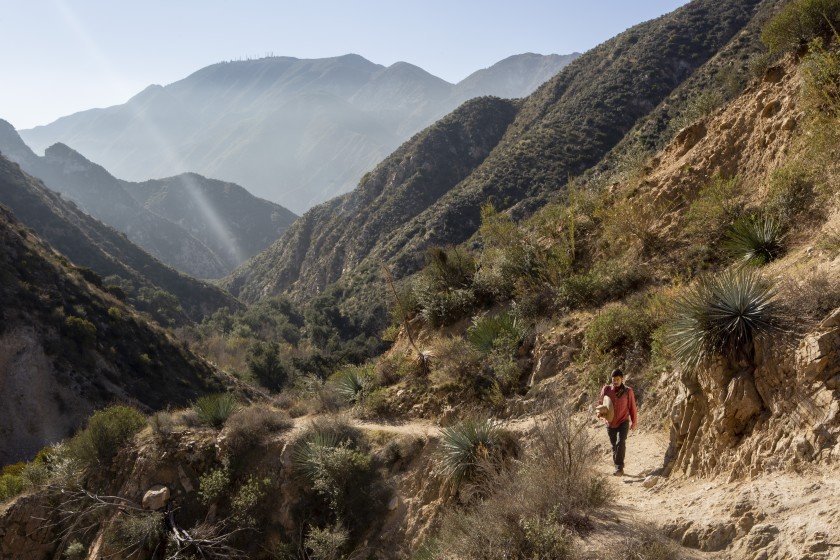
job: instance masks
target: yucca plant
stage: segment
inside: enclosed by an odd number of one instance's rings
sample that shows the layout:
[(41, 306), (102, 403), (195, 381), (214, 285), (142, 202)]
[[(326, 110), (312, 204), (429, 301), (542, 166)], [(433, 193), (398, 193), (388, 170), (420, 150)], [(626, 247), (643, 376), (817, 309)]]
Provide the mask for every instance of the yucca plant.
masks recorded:
[(489, 353), (493, 348), (497, 340), (503, 337), (508, 340), (515, 341), (519, 341), (523, 335), (523, 330), (518, 320), (509, 313), (505, 312), (494, 316), (486, 315), (475, 318), (472, 323), (467, 332), (467, 338), (476, 348), (485, 353)]
[(471, 419), (443, 429), (441, 433), (441, 464), (443, 473), (457, 485), (461, 482), (475, 477), (483, 462), (498, 457), (502, 440), (502, 430), (498, 422), (491, 419)]
[(370, 369), (354, 366), (349, 366), (340, 370), (331, 376), (329, 382), (335, 390), (338, 395), (350, 403), (356, 402), (368, 384), (371, 374)]
[(240, 407), (239, 406), (235, 396), (230, 393), (220, 393), (203, 396), (196, 400), (193, 407), (200, 421), (217, 429), (222, 427), (229, 416)]
[(724, 247), (729, 253), (738, 259), (753, 265), (763, 265), (773, 260), (782, 254), (783, 250), (782, 241), (782, 232), (779, 222), (769, 217), (748, 216), (737, 220), (727, 233)]
[(742, 268), (726, 271), (715, 276), (703, 279), (676, 300), (676, 318), (670, 329), (669, 342), (673, 355), (686, 367), (695, 367), (715, 356), (721, 356), (731, 359), (752, 358), (755, 339), (777, 330), (780, 326), (780, 318), (774, 290), (755, 269)]

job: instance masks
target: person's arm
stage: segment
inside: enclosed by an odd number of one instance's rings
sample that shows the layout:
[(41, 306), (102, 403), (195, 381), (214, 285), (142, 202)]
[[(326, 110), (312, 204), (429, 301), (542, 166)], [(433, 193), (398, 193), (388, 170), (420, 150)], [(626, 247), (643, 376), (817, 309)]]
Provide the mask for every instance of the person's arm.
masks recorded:
[(632, 388), (628, 388), (629, 406), (629, 412), (631, 420), (631, 429), (635, 428), (637, 424), (637, 410), (635, 398)]
[(598, 404), (602, 406), (607, 386), (608, 385), (604, 385), (601, 390), (599, 399)]

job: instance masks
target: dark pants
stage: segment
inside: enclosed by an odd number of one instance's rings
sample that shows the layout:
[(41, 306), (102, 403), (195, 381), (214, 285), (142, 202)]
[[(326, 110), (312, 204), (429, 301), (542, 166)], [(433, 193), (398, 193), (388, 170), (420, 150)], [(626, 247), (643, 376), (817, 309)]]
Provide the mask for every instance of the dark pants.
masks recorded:
[(630, 423), (629, 419), (615, 428), (608, 427), (607, 429), (612, 449), (613, 461), (617, 469), (623, 469), (626, 449), (626, 440)]

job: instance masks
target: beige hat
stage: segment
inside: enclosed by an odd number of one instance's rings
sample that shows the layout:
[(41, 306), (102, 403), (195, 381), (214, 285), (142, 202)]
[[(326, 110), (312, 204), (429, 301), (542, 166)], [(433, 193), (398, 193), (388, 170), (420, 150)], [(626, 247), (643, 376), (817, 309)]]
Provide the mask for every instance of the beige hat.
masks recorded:
[(596, 412), (598, 416), (604, 419), (608, 422), (612, 421), (614, 417), (614, 407), (612, 402), (609, 396), (604, 396), (602, 404), (596, 407)]

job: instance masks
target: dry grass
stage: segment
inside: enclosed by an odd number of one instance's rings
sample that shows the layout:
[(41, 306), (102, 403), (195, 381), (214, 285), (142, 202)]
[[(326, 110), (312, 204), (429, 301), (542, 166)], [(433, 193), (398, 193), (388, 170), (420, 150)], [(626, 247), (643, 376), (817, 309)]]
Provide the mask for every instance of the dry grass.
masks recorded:
[(556, 413), (537, 429), (533, 442), (516, 465), (486, 479), (484, 483), (493, 493), (471, 509), (454, 511), (445, 517), (438, 547), (449, 556), (464, 560), (481, 559), (486, 560), (551, 557), (561, 560), (572, 555), (570, 533), (587, 531), (587, 513), (609, 501), (606, 482), (590, 469), (595, 450), (584, 424), (576, 422), (564, 413)]
[(288, 414), (269, 405), (260, 403), (251, 405), (240, 409), (233, 413), (227, 420), (225, 424), (225, 445), (226, 453), (233, 457), (240, 457), (259, 445), (268, 438), (274, 435), (291, 429), (293, 424)]

